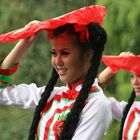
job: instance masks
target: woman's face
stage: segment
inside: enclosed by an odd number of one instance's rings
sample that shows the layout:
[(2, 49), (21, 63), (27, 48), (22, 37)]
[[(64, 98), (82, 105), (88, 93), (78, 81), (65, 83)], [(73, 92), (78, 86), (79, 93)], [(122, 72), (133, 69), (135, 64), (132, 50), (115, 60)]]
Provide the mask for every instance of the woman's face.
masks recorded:
[(51, 41), (52, 45), (52, 56), (51, 61), (53, 66), (56, 70), (59, 76), (60, 80), (66, 83), (68, 83), (72, 86), (78, 82), (79, 82), (84, 79), (87, 73), (88, 69), (90, 65), (91, 53), (87, 57), (80, 55), (80, 50), (78, 46), (76, 45), (75, 40), (75, 36), (71, 36), (64, 34), (62, 34)]
[(131, 73), (131, 83), (135, 91), (136, 95), (136, 96), (140, 97), (140, 75), (137, 75), (133, 73)]

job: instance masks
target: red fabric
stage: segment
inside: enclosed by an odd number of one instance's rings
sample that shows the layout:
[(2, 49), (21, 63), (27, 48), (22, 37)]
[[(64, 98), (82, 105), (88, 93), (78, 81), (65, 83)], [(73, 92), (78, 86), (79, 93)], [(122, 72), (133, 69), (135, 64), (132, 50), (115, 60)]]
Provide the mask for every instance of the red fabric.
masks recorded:
[(94, 5), (95, 6), (90, 6), (84, 7), (80, 9), (69, 13), (62, 16), (61, 16), (37, 23), (29, 27), (25, 27), (18, 30), (9, 32), (10, 33), (2, 34), (0, 36), (0, 42), (4, 43), (9, 42), (13, 42), (23, 38), (27, 38), (27, 37), (31, 36), (40, 30), (44, 30), (49, 31), (54, 29), (58, 27), (70, 23), (68, 24), (73, 24), (86, 25), (92, 22), (96, 22), (100, 25), (102, 24), (104, 16), (105, 16), (106, 12), (106, 8), (104, 6)]
[(75, 28), (75, 32), (80, 32), (81, 33), (80, 37), (80, 41), (83, 42), (84, 42), (85, 39), (89, 41), (89, 33), (87, 27), (83, 25), (76, 24), (74, 27)]
[(0, 67), (0, 74), (4, 75), (9, 76), (13, 74), (17, 71), (18, 67), (19, 64), (17, 63), (13, 68), (5, 69), (1, 69)]
[(138, 75), (140, 75), (140, 56), (129, 56), (125, 57), (115, 56), (104, 56), (103, 55), (102, 60), (105, 64), (111, 68), (114, 73), (119, 69), (123, 69), (127, 71), (133, 72)]

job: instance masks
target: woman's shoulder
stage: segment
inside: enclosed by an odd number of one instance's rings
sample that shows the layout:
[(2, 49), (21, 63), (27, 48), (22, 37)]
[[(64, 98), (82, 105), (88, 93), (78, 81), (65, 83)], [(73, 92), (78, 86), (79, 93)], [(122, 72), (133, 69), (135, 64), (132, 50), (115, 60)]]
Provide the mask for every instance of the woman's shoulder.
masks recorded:
[(136, 108), (140, 110), (140, 101), (135, 101), (132, 106), (132, 108)]

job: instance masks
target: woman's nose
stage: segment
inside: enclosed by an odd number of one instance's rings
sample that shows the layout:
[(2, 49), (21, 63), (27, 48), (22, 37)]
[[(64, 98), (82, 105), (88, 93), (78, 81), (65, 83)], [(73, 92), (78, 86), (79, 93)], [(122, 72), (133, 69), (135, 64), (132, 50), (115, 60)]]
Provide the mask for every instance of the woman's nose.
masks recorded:
[(136, 77), (133, 78), (133, 83), (134, 85), (138, 84), (138, 78)]
[(55, 59), (56, 66), (57, 65), (62, 65), (63, 63), (62, 57), (59, 55), (57, 55)]

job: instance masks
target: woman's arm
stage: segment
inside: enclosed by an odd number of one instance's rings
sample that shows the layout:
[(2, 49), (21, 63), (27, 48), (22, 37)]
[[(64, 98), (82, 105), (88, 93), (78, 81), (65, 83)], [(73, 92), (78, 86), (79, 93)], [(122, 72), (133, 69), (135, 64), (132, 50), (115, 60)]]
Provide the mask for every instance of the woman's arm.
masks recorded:
[[(101, 84), (103, 84), (107, 82), (111, 79), (111, 77), (115, 75), (117, 71), (115, 73), (113, 72), (112, 71), (110, 67), (106, 67), (98, 76), (98, 82)], [(122, 52), (118, 55), (121, 56), (125, 56), (125, 57), (129, 56), (133, 56), (135, 55), (131, 52)]]
[(99, 75), (98, 78), (98, 82), (101, 84), (107, 83), (115, 73), (112, 73), (112, 71), (110, 67), (105, 68)]
[(5, 88), (0, 88), (0, 106), (1, 104), (4, 105), (13, 105), (18, 107), (30, 109), (31, 108), (35, 108), (38, 103), (38, 102), (40, 99), (40, 97), (42, 93), (43, 92), (45, 87), (44, 86), (42, 87), (36, 87), (38, 86), (34, 83), (28, 85), (27, 84), (13, 85), (12, 85)]

